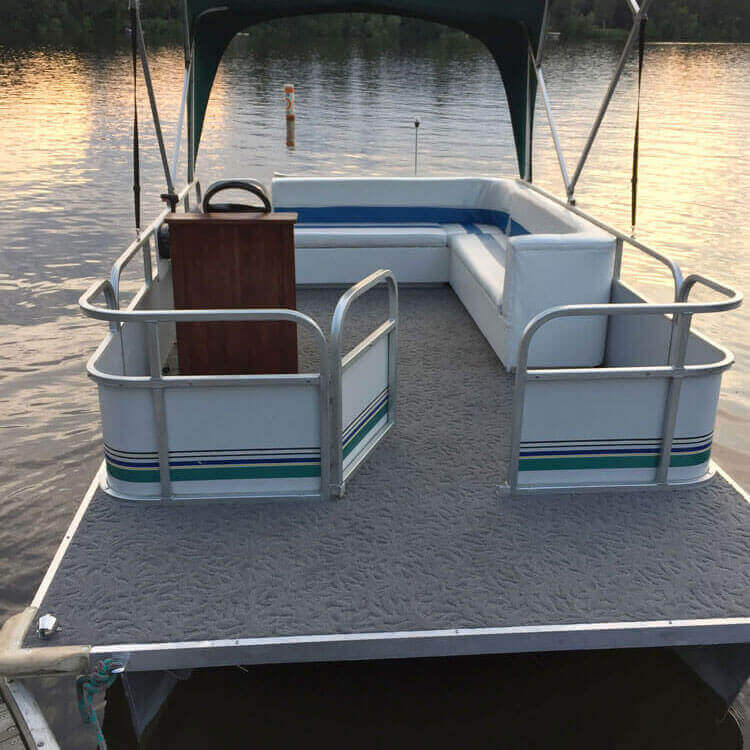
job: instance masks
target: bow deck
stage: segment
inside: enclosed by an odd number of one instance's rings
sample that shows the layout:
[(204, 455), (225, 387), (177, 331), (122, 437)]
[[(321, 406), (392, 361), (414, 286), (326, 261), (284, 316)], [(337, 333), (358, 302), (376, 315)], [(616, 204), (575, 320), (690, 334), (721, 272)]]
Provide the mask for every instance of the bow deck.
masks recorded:
[[(506, 474), (512, 381), (465, 309), (449, 287), (403, 288), (400, 296), (399, 414), (396, 426), (349, 483), (346, 498), (339, 502), (149, 506), (117, 501), (92, 488), (87, 509), (45, 593), (39, 613), (54, 612), (64, 629), (48, 642), (28, 633), (25, 646), (91, 644), (93, 660), (112, 653), (127, 656), (129, 671), (261, 662), (740, 642), (750, 641), (750, 506), (745, 497), (720, 474), (702, 488), (643, 492), (514, 497), (497, 490)], [(356, 301), (346, 334), (353, 341), (384, 315), (385, 295), (374, 294)], [(341, 290), (299, 290), (298, 307), (327, 327)], [(300, 362), (314, 361), (314, 343), (300, 342)]]

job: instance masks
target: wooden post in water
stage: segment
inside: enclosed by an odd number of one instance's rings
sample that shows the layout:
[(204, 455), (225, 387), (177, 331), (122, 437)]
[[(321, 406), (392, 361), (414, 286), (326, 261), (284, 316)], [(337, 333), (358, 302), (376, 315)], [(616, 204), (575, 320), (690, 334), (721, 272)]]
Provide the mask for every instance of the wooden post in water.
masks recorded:
[(418, 129), (420, 125), (420, 121), (419, 118), (415, 117), (414, 122), (415, 134), (414, 157), (414, 173), (416, 177), (418, 170)]
[(286, 145), (291, 148), (295, 148), (295, 109), (294, 88), (294, 84), (287, 84), (285, 87), (286, 124)]

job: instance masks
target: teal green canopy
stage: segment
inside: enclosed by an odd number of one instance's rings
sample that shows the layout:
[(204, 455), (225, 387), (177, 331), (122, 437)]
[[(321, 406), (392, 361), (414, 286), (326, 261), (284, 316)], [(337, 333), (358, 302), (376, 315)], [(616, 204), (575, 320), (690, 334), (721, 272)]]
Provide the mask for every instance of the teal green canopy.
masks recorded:
[[(228, 44), (237, 33), (250, 26), (277, 18), (334, 12), (360, 12), (394, 14), (440, 23), (463, 31), (479, 39), (490, 51), (500, 71), (509, 107), (519, 166), (522, 173), (525, 159), (527, 130), (532, 131), (533, 105), (536, 93), (536, 79), (529, 65), (528, 56), (529, 43), (536, 54), (542, 32), (546, 0), (386, 0), (382, 2), (368, 2), (360, 0), (184, 0), (189, 44), (192, 48), (193, 60), (190, 107), (193, 153), (197, 154), (208, 100), (219, 63)], [(527, 109), (527, 95), (532, 106)]]

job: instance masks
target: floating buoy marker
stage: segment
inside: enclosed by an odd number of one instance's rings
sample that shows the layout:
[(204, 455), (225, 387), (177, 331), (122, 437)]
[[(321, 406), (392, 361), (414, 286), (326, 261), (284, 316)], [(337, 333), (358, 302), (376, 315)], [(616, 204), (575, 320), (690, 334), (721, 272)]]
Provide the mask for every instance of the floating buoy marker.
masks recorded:
[(286, 121), (286, 143), (288, 147), (295, 147), (295, 109), (294, 88), (294, 84), (287, 84), (284, 89), (285, 95)]

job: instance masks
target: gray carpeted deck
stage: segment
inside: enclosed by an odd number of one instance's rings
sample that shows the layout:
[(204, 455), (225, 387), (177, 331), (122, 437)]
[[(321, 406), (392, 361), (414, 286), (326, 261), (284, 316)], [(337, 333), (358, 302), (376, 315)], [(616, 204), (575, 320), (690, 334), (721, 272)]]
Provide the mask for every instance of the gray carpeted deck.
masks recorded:
[[(450, 288), (401, 289), (398, 424), (351, 481), (343, 502), (149, 507), (115, 501), (97, 492), (40, 608), (57, 614), (65, 629), (50, 643), (95, 645), (290, 635), (750, 616), (750, 505), (721, 477), (701, 489), (657, 494), (604, 494), (518, 499), (499, 497), (495, 487), (506, 475), (511, 381)], [(327, 327), (339, 291), (300, 291), (297, 305)], [(386, 300), (376, 295), (355, 305), (350, 333), (365, 333)], [(310, 360), (310, 347), (302, 341), (303, 362)], [(25, 644), (41, 645), (32, 633)]]

